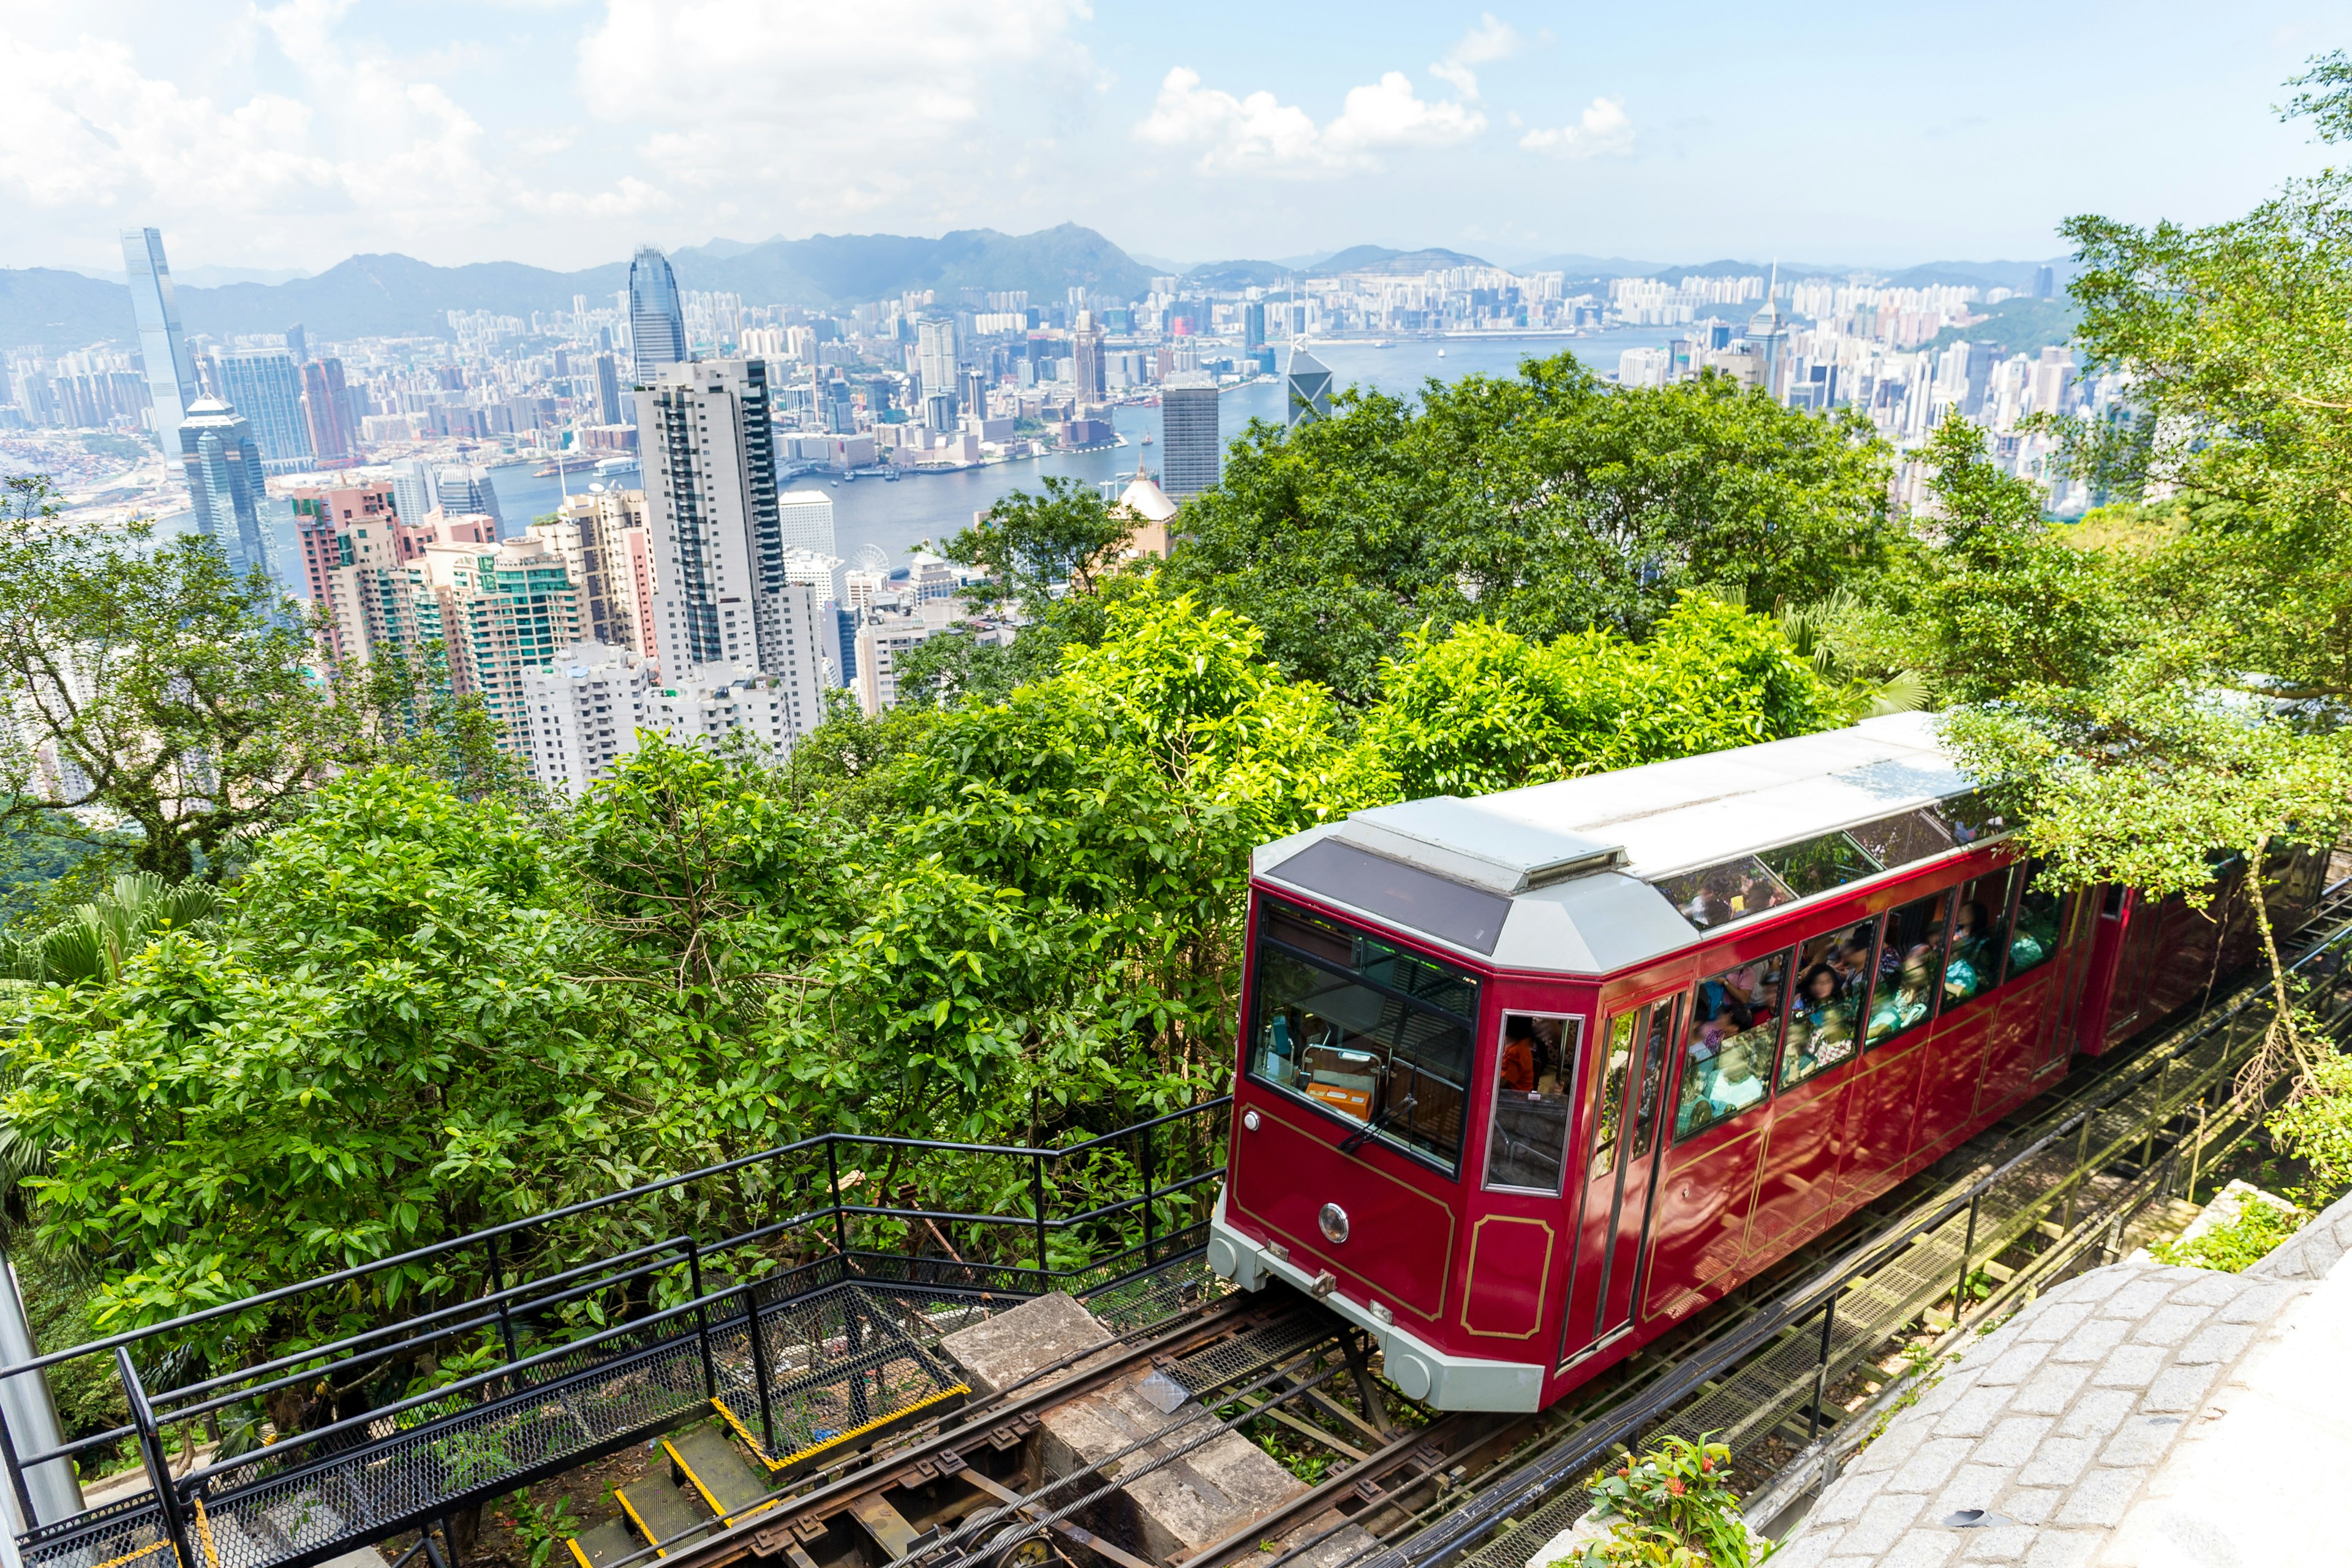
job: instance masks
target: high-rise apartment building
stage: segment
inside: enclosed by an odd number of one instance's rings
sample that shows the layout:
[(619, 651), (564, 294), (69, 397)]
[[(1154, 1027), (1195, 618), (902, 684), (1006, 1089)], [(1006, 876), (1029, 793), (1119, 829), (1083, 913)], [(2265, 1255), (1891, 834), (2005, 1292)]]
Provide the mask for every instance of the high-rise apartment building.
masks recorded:
[(152, 407), (153, 427), (163, 450), (168, 454), (184, 450), (176, 432), (198, 395), (198, 378), (194, 354), (188, 346), (178, 312), (173, 285), (159, 229), (148, 228), (121, 232), (135, 322)]
[(945, 395), (950, 401), (946, 412), (947, 424), (939, 424), (935, 418), (926, 419), (935, 429), (951, 428), (956, 412), (958, 348), (955, 323), (952, 318), (918, 321), (917, 368), (927, 411), (940, 395)]
[(305, 363), (302, 366), (302, 407), (314, 465), (322, 470), (357, 466), (359, 458), (341, 360), (331, 357)]
[(594, 372), (597, 392), (598, 422), (606, 426), (621, 425), (625, 419), (617, 368), (614, 355), (609, 353), (600, 353), (594, 358)]
[(1222, 447), (1219, 437), (1219, 391), (1213, 377), (1199, 373), (1173, 375), (1161, 390), (1163, 489), (1170, 498), (1180, 502), (1213, 486), (1219, 478)]
[(524, 677), (554, 665), (557, 653), (582, 641), (579, 596), (560, 560), (538, 539), (527, 537), (491, 546), (433, 544), (423, 552), (426, 577), (439, 600), (453, 689), (460, 694), (479, 694), (489, 716), (499, 724), (501, 749), (527, 755), (530, 733), (524, 702)]
[(421, 659), (446, 658), (442, 608), (424, 566), (425, 552), (435, 545), (495, 549), (498, 542), (495, 520), (480, 514), (449, 513), (434, 508), (418, 514), (403, 512), (401, 493), (396, 484), (298, 488), (290, 492), (306, 591), (313, 605), (325, 613), (320, 652), (334, 662), (367, 665), (389, 650)]
[(232, 570), (240, 577), (257, 572), (275, 582), (275, 562), (258, 511), (267, 493), (262, 460), (247, 418), (219, 399), (199, 398), (187, 407), (175, 431), (199, 532), (220, 546)]
[(644, 491), (607, 489), (565, 499), (557, 513), (531, 523), (530, 531), (546, 539), (551, 551), (565, 563), (568, 574), (581, 595), (583, 635), (591, 642), (635, 650), (640, 646), (636, 590), (627, 533), (646, 527), (646, 509)]
[(1286, 370), (1286, 423), (1294, 427), (1328, 417), (1330, 410), (1329, 399), (1334, 374), (1302, 345), (1293, 345)]
[(634, 384), (638, 387), (652, 387), (664, 368), (688, 360), (682, 301), (670, 264), (657, 247), (641, 246), (635, 254), (629, 272), (628, 300)]
[(653, 671), (633, 649), (591, 641), (560, 650), (548, 668), (526, 672), (521, 680), (526, 752), (534, 780), (575, 796), (611, 774), (614, 763), (635, 749), (637, 730), (651, 723), (650, 701), (655, 686)]
[(215, 356), (215, 369), (222, 397), (248, 419), (267, 473), (274, 475), (301, 471), (310, 466), (314, 454), (303, 404), (303, 377), (292, 354), (281, 350), (259, 350)]
[(783, 658), (783, 544), (777, 496), (770, 392), (764, 361), (735, 359), (677, 364), (664, 369), (652, 387), (634, 394), (656, 579), (656, 630), (663, 672), (677, 679), (695, 664), (748, 662), (773, 672)]

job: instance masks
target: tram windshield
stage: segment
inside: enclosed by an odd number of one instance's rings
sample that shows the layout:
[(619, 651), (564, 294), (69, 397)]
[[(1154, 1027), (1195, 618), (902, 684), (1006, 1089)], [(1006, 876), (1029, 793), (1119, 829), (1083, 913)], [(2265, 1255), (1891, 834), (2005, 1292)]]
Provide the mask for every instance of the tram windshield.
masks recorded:
[(1248, 1070), (1253, 1078), (1283, 1089), (1458, 1175), (1478, 999), (1475, 977), (1273, 898), (1261, 904), (1255, 970), (1255, 1014)]

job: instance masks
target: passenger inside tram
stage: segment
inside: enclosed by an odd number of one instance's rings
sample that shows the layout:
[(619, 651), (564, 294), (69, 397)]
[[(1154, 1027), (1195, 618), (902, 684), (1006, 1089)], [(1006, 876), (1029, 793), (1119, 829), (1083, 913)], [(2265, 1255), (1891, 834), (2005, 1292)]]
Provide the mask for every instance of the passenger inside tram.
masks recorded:
[(1570, 1069), (1564, 1062), (1574, 1021), (1513, 1014), (1506, 1015), (1486, 1184), (1559, 1194), (1561, 1184), (1571, 1103), (1559, 1088)]
[(1686, 1048), (1675, 1120), (1675, 1134), (1678, 1141), (1712, 1127), (1762, 1100), (1769, 1086), (1757, 1068), (1769, 1068), (1779, 1029), (1790, 954), (1786, 951), (1713, 977), (1695, 988), (1694, 1024)]
[(1945, 966), (1942, 984), (1946, 1005), (1955, 1005), (1996, 986), (2000, 982), (2000, 925), (2007, 909), (2010, 872), (2006, 868), (1970, 881), (1959, 889), (1953, 916), (1950, 947)]
[(1927, 1019), (1932, 1001), (1931, 964), (1925, 948), (1916, 949), (1903, 959), (1893, 988), (1871, 1012), (1867, 1032), (1868, 1043), (1874, 1046), (1900, 1036), (1917, 1026)]
[(1791, 1011), (1781, 1076), (1783, 1089), (1799, 1082), (1853, 1056), (1855, 1044), (1854, 1016), (1855, 1005), (1834, 966), (1823, 961), (1805, 971), (1799, 986), (1798, 998)]
[(2027, 868), (2014, 929), (2008, 948), (2008, 974), (2020, 974), (2045, 962), (2056, 947), (2061, 916), (2061, 896), (2041, 887), (2042, 868), (2037, 861)]

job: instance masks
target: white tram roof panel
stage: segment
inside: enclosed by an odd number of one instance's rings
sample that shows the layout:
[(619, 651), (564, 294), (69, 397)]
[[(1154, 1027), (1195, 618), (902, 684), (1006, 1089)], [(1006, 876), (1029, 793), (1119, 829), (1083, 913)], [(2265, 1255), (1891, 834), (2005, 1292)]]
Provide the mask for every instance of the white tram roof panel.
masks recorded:
[[(1610, 972), (1695, 945), (1701, 925), (1651, 883), (1871, 824), (1966, 794), (1972, 783), (1936, 737), (1930, 714), (1882, 716), (1844, 729), (1465, 799), (1447, 796), (1376, 808), (1258, 849), (1254, 870), (1509, 967), (1591, 973)], [(1921, 856), (1916, 847), (1886, 860), (1888, 868)], [(1809, 895), (1791, 887), (1782, 903)]]

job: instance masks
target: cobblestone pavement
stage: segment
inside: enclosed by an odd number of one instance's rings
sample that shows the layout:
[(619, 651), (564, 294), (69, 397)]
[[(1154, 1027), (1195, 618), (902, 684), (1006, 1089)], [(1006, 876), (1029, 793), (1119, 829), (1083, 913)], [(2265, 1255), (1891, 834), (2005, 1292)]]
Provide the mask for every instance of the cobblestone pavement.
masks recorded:
[[(2139, 1258), (2085, 1274), (2052, 1290), (1978, 1344), (1853, 1461), (1774, 1559), (1775, 1568), (1932, 1568), (1958, 1563), (2018, 1563), (2029, 1568), (2073, 1568), (2117, 1560), (2105, 1551), (2131, 1507), (2210, 1399), (2263, 1338), (2275, 1342), (2281, 1317), (2352, 1247), (2352, 1200), (2346, 1200), (2244, 1275), (2159, 1266)], [(2228, 1561), (2191, 1550), (2180, 1561)]]

